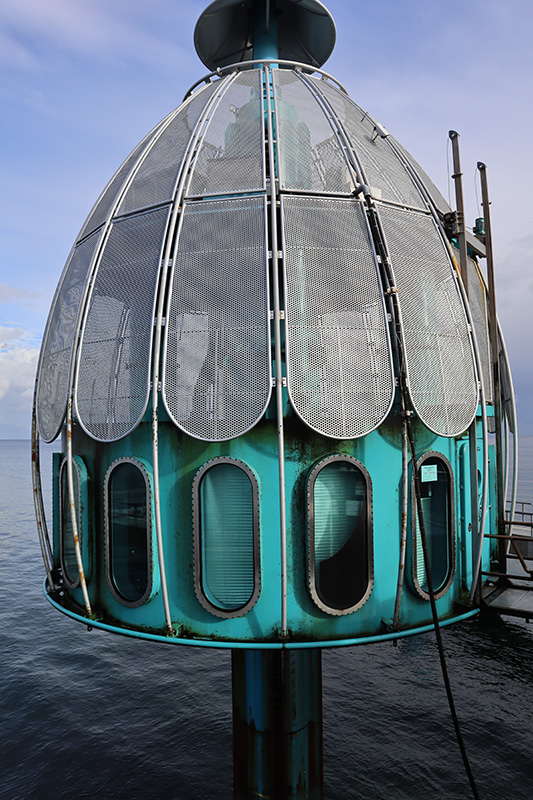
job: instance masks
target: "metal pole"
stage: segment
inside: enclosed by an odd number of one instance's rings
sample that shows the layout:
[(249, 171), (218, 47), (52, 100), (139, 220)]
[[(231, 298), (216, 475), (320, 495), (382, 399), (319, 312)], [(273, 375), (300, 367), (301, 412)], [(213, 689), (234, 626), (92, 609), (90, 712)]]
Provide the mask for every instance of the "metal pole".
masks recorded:
[[(504, 339), (498, 321), (499, 341), (501, 348), (501, 353), (506, 366), (507, 378), (509, 382), (510, 398), (510, 412), (511, 418), (510, 423), (510, 427), (513, 434), (513, 475), (511, 485), (510, 511), (509, 513), (510, 519), (514, 519), (517, 489), (518, 467), (518, 433), (515, 396), (512, 378), (507, 351)], [(506, 500), (506, 492), (503, 499)]]
[[(395, 604), (393, 620), (393, 630), (397, 630), (399, 626), (400, 607), (404, 581), (407, 537), (407, 523), (409, 494), (408, 465), (409, 467), (408, 448), (407, 423), (405, 417), (405, 408), (403, 408), (404, 416), (402, 424), (402, 499), (401, 518), (400, 541), (400, 554)], [(404, 404), (402, 394), (402, 407)]]
[[(453, 161), (456, 202), (457, 237), (459, 248), (459, 258), (460, 272), (466, 295), (466, 302), (469, 303), (468, 258), (466, 236), (463, 192), (459, 145), (459, 134), (455, 131), (450, 131), (449, 135), (452, 142)], [(479, 539), (479, 506), (478, 483), (477, 440), (477, 421), (475, 416), (469, 430), (469, 460), (470, 482), (471, 540), (477, 543)], [(476, 351), (476, 361), (480, 363), (478, 356)], [(480, 402), (484, 402), (483, 395)]]
[(171, 264), (171, 254), (173, 246), (173, 238), (181, 208), (182, 195), (189, 175), (189, 170), (202, 129), (206, 120), (231, 81), (230, 77), (224, 79), (198, 118), (184, 157), (179, 180), (174, 197), (174, 205), (167, 231), (167, 239), (163, 253), (159, 283), (159, 296), (155, 320), (155, 333), (153, 351), (152, 394), (152, 465), (154, 485), (154, 512), (162, 597), (167, 634), (173, 632), (164, 554), (164, 548), (161, 513), (159, 467), (159, 422), (158, 409), (160, 386), (160, 365), (164, 308)]
[(73, 472), (72, 433), (72, 393), (70, 392), (68, 397), (67, 416), (67, 476), (69, 504), (71, 524), (76, 557), (81, 588), (87, 613), (90, 616), (92, 616), (92, 610), (88, 594), (80, 548), (77, 520), (77, 514), (74, 495)]
[(459, 249), (459, 256), (460, 272), (467, 296), (469, 296), (467, 260), (467, 248), (464, 215), (464, 200), (462, 184), (462, 176), (459, 147), (459, 134), (455, 131), (450, 131), (449, 136), (452, 142), (453, 163), (454, 173), (452, 177), (454, 180), (456, 199), (456, 216), (457, 238)]
[(232, 650), (234, 784), (234, 800), (255, 800), (260, 797), (273, 800), (323, 800), (322, 715), (321, 648), (294, 650)]
[(36, 406), (37, 380), (34, 397), (32, 420), (32, 466), (33, 494), (39, 540), (44, 565), (46, 571), (48, 587), (51, 593), (54, 589), (54, 584), (51, 570), (53, 566), (53, 557), (47, 529), (42, 496), (42, 489), (40, 473), (39, 433), (37, 429), (36, 416)]
[(281, 568), (281, 633), (284, 640), (287, 636), (287, 567), (285, 485), (284, 451), (283, 386), (281, 351), (281, 319), (278, 258), (277, 218), (277, 199), (273, 133), (270, 71), (267, 66), (264, 71), (267, 106), (268, 147), (270, 184), (271, 216), (271, 232), (274, 316), (275, 367), (277, 428), (278, 436), (278, 455), (280, 522)]
[[(499, 361), (498, 323), (497, 319), (493, 255), (490, 212), (490, 206), (486, 166), (483, 162), (478, 162), (477, 166), (479, 171), (482, 191), (482, 203), (485, 226), (485, 238), (487, 265), (489, 316), (494, 392), (496, 455), (497, 516), (497, 530), (499, 535), (505, 533), (502, 479), (503, 472), (502, 465), (502, 426), (501, 387)], [(501, 545), (499, 553), (499, 571), (505, 571), (505, 547)]]

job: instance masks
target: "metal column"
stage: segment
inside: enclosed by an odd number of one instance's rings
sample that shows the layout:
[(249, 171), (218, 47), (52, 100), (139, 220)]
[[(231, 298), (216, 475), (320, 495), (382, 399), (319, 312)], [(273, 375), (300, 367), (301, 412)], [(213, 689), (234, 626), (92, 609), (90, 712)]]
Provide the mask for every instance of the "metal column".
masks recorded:
[(234, 780), (234, 800), (249, 800), (259, 798), (278, 800), (322, 800), (322, 705), (321, 648), (294, 650), (232, 650), (232, 661)]

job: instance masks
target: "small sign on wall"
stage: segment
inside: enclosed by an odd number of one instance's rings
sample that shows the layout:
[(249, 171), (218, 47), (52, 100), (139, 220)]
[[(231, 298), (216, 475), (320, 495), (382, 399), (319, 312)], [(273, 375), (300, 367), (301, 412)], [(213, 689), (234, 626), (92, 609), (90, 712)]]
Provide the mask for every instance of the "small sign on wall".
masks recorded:
[(421, 482), (430, 482), (438, 480), (437, 467), (436, 463), (433, 465), (421, 465)]

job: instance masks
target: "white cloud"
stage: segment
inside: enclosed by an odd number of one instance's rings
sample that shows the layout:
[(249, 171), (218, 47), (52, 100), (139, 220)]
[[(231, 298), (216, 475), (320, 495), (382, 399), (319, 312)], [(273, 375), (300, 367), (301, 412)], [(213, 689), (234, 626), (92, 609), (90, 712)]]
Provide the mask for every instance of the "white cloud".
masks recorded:
[(31, 426), (31, 412), (35, 375), (39, 352), (38, 348), (14, 347), (5, 351), (0, 351), (0, 436), (9, 438), (16, 437), (29, 437)]
[[(182, 34), (177, 21), (186, 18), (188, 33), (192, 32), (195, 6), (190, 2), (181, 2), (179, 8), (165, 0), (155, 0), (148, 4), (126, 2), (120, 0), (110, 3), (105, 0), (49, 0), (37, 3), (33, 0), (3, 0), (0, 9), (0, 24), (4, 26), (3, 40), (5, 47), (0, 49), (0, 58), (10, 65), (30, 69), (49, 67), (51, 62), (65, 54), (74, 57), (89, 56), (94, 63), (99, 57), (109, 60), (118, 56), (141, 61), (166, 62), (171, 58), (176, 62), (182, 55), (178, 42)], [(161, 38), (160, 19), (168, 18), (168, 37)]]
[(37, 348), (14, 347), (8, 350), (0, 351), (0, 429), (7, 430), (11, 427), (15, 429), (27, 428), (29, 430), (35, 375), (39, 352)]
[(12, 303), (21, 300), (23, 301), (32, 300), (40, 296), (39, 293), (11, 286), (6, 283), (0, 283), (0, 303)]
[(11, 328), (4, 326), (0, 325), (0, 348), (4, 348), (7, 343), (11, 341), (15, 341), (21, 339), (24, 334), (24, 330), (21, 328)]

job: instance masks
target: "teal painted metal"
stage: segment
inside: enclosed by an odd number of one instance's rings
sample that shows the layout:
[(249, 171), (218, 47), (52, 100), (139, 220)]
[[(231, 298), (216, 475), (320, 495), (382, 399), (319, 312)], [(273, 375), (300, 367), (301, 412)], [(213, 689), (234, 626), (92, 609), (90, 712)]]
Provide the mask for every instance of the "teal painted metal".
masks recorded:
[(233, 722), (234, 739), (234, 800), (247, 800), (251, 797), (282, 798), (286, 800), (322, 800), (322, 703), (321, 650), (307, 650), (271, 652), (256, 650), (236, 650), (232, 652)]
[(277, 26), (276, 3), (271, 0), (261, 0), (261, 2), (256, 2), (254, 9), (254, 39), (253, 58), (259, 60), (278, 59), (278, 35)]
[[(188, 639), (181, 636), (179, 631), (175, 631), (176, 636), (155, 634), (140, 630), (115, 626), (103, 622), (97, 619), (81, 615), (66, 607), (48, 592), (45, 581), (43, 585), (43, 592), (46, 598), (55, 609), (78, 622), (86, 625), (89, 629), (95, 628), (112, 633), (156, 642), (213, 649), (251, 650), (291, 650), (333, 648), (371, 644), (390, 641), (395, 641), (401, 638), (428, 633), (434, 629), (433, 624), (425, 625), (418, 628), (409, 629), (372, 636), (315, 642), (255, 642), (252, 649), (250, 643), (241, 641), (227, 642), (215, 640)], [(479, 608), (463, 613), (447, 619), (441, 619), (439, 623), (441, 627), (465, 621), (479, 614)]]
[[(163, 604), (160, 591), (152, 591), (149, 601), (133, 609), (124, 605), (110, 593), (104, 570), (95, 566), (103, 563), (103, 553), (93, 565), (94, 551), (104, 534), (105, 514), (102, 488), (91, 493), (93, 551), (86, 568), (91, 577), (88, 586), (90, 598), (98, 598), (97, 617), (112, 630), (123, 633), (122, 628), (130, 628), (132, 635), (155, 636), (159, 641), (186, 642), (203, 646), (271, 648), (311, 646), (324, 647), (384, 640), (432, 628), (429, 604), (412, 589), (412, 559), (408, 553), (405, 584), (402, 597), (398, 632), (387, 631), (388, 620), (393, 619), (400, 543), (401, 421), (395, 413), (375, 432), (356, 440), (333, 441), (307, 430), (289, 410), (285, 418), (285, 481), (287, 500), (288, 639), (281, 640), (279, 517), (272, 511), (278, 507), (276, 424), (269, 413), (256, 427), (243, 436), (227, 442), (206, 443), (185, 435), (169, 422), (160, 422), (160, 494), (172, 624), (179, 636), (166, 638)], [(247, 463), (257, 476), (259, 491), (261, 592), (252, 611), (231, 619), (215, 617), (197, 601), (192, 575), (193, 555), (192, 489), (195, 474), (207, 461), (217, 457), (227, 457)], [(334, 617), (315, 606), (309, 591), (306, 519), (307, 515), (306, 479), (314, 466), (323, 458), (337, 454), (351, 456), (364, 465), (372, 482), (373, 508), (372, 512), (374, 579), (369, 598), (356, 612)], [(456, 501), (455, 518), (457, 560), (455, 581), (449, 591), (436, 602), (442, 621), (464, 618), (457, 611), (457, 604), (465, 603), (471, 580), (472, 548), (468, 529), (470, 518), (468, 471), (464, 469), (469, 440), (437, 437), (419, 424), (414, 425), (420, 455), (429, 450), (440, 452), (450, 461), (455, 478)], [(105, 443), (93, 441), (77, 427), (73, 433), (73, 448), (85, 464), (93, 487), (103, 487), (107, 468), (118, 458), (136, 458), (151, 475), (151, 428), (144, 422), (122, 441)], [(83, 620), (81, 590), (62, 587), (69, 599), (68, 609), (57, 606)], [(156, 547), (152, 546), (154, 587), (159, 585)], [(484, 551), (484, 564), (490, 559), (488, 540)], [(408, 521), (408, 543), (413, 540), (412, 524)], [(60, 566), (56, 546), (56, 569)], [(89, 624), (101, 625), (88, 619)]]
[[(432, 629), (430, 603), (416, 587), (412, 509), (408, 510), (406, 567), (398, 613), (397, 596), (402, 520), (402, 408), (396, 396), (384, 421), (372, 432), (348, 440), (320, 434), (306, 425), (292, 409), (283, 380), (287, 373), (283, 327), (276, 316), (270, 323), (278, 385), (264, 414), (251, 429), (224, 441), (204, 441), (174, 424), (158, 396), (158, 380), (153, 381), (152, 399), (139, 425), (117, 441), (95, 440), (74, 421), (71, 450), (84, 477), (82, 559), (93, 616), (84, 616), (81, 588), (63, 583), (50, 593), (50, 601), (63, 612), (97, 627), (143, 638), (197, 646), (280, 650), (339, 646), (399, 638)], [(310, 577), (308, 525), (311, 511), (306, 485), (318, 462), (339, 458), (362, 465), (372, 500), (368, 523), (369, 581), (355, 607), (332, 609), (316, 602)], [(220, 185), (220, 196), (247, 196), (230, 187), (242, 185), (252, 162), (263, 177), (255, 194), (272, 203), (264, 251), (272, 250), (267, 284), (282, 273), (284, 254), (279, 252), (285, 220), (275, 213), (279, 195), (276, 149), (284, 135), (275, 117), (279, 110), (268, 101), (273, 91), (269, 69), (255, 63), (264, 73), (255, 78), (255, 102), (260, 77), (270, 158), (266, 161), (262, 132), (242, 163), (225, 145), (233, 116), (250, 103), (250, 86), (237, 75), (222, 79), (206, 104), (199, 92), (188, 100), (192, 107), (198, 97), (197, 132), (183, 147), (183, 159), (192, 174), (211, 168), (212, 187), (217, 188), (217, 177), (226, 176), (229, 183)], [(195, 495), (195, 475), (212, 459), (229, 459), (243, 464), (257, 479), (259, 555), (247, 593), (254, 602), (214, 614), (208, 587), (204, 586), (206, 547), (201, 500)], [(354, 199), (350, 187), (359, 181), (356, 136), (348, 148), (342, 114), (333, 105), (333, 91), (346, 113), (352, 102), (328, 81), (322, 97), (319, 82), (301, 81), (297, 71), (272, 67), (285, 94), (275, 101), (290, 106), (294, 123), (283, 145), (288, 159), (297, 159), (308, 146), (317, 164), (325, 153), (311, 188), (300, 189), (300, 195), (329, 196), (324, 187), (337, 187), (345, 204), (356, 203), (365, 219), (379, 213), (366, 195)], [(168, 598), (164, 596), (155, 529), (156, 512), (152, 501), (150, 511), (151, 562), (150, 589), (139, 603), (124, 603), (110, 585), (105, 547), (107, 522), (105, 478), (112, 464), (121, 459), (137, 461), (147, 476), (151, 500), (158, 493)], [(440, 618), (445, 625), (476, 613), (476, 608), (464, 613), (473, 578), (472, 520), (480, 513), (471, 503), (468, 435), (446, 437), (435, 434), (414, 414), (412, 422), (417, 460), (429, 452), (440, 454), (450, 465), (454, 488), (453, 522), (455, 559), (436, 606)], [(350, 309), (334, 308), (318, 323), (304, 321), (309, 341), (301, 339), (307, 357), (313, 356), (314, 381), (310, 381), (311, 404), (327, 406), (328, 386), (317, 391), (320, 357), (328, 358), (335, 338), (341, 355), (342, 327), (351, 325)], [(277, 57), (276, 18), (270, 3), (262, 0), (255, 18), (256, 57), (267, 60)], [(212, 371), (213, 396), (222, 382), (215, 357), (208, 365), (201, 352), (188, 401), (202, 412), (211, 400), (197, 392), (195, 379)], [(59, 519), (62, 512), (58, 487), (62, 454), (54, 459), (54, 572), (61, 576)], [(365, 251), (379, 269), (383, 264), (378, 225), (370, 220)], [(234, 350), (217, 349), (217, 355), (230, 362), (245, 358), (255, 343), (235, 338)], [(183, 208), (181, 192), (176, 193), (164, 252), (169, 254)], [(202, 335), (218, 339), (206, 309), (192, 308), (189, 318), (200, 317), (197, 341), (203, 343)], [(371, 392), (356, 373), (342, 387), (363, 405)], [(330, 240), (316, 242), (326, 283), (328, 259), (335, 257), (334, 228)], [(223, 222), (209, 228), (214, 251), (228, 253)], [(303, 296), (313, 289), (302, 246), (301, 269), (292, 280), (301, 280)], [(236, 88), (229, 110), (214, 99), (226, 81)], [(476, 443), (478, 468), (482, 463), (481, 407), (477, 409)], [(333, 500), (343, 503), (346, 517), (357, 517), (357, 503), (349, 496)], [(372, 329), (364, 324), (357, 333), (373, 353)], [(207, 238), (200, 259), (193, 246), (187, 256), (203, 264), (210, 252)], [(224, 414), (232, 403), (230, 392), (218, 407), (208, 413)], [(483, 551), (483, 567), (489, 566), (493, 547), (487, 538)], [(402, 181), (411, 180), (400, 161), (391, 165), (391, 179), (403, 168)], [(354, 306), (359, 303), (370, 317), (368, 297), (355, 294)], [(494, 497), (495, 467), (492, 460), (489, 476), (490, 494)], [(135, 349), (131, 341), (117, 343), (117, 353)], [(376, 155), (388, 146), (385, 138), (374, 141)], [(167, 355), (154, 346), (153, 360), (157, 365)], [(337, 248), (357, 252), (358, 239)], [(487, 531), (496, 530), (493, 513), (487, 517)], [(156, 403), (157, 428), (152, 429), (152, 402)], [(205, 202), (191, 195), (185, 206)], [(199, 140), (211, 129), (208, 148)], [(176, 319), (166, 327), (178, 336)], [(395, 155), (387, 150), (384, 171)], [(154, 480), (154, 463), (158, 462), (159, 481)], [(244, 394), (247, 383), (234, 382)], [(385, 286), (388, 277), (383, 270), (379, 277)], [(61, 454), (68, 451), (64, 435)], [(279, 307), (287, 312), (286, 296)], [(398, 331), (386, 331), (394, 341)], [(195, 529), (200, 545), (194, 549)], [(244, 288), (238, 302), (246, 299)]]

